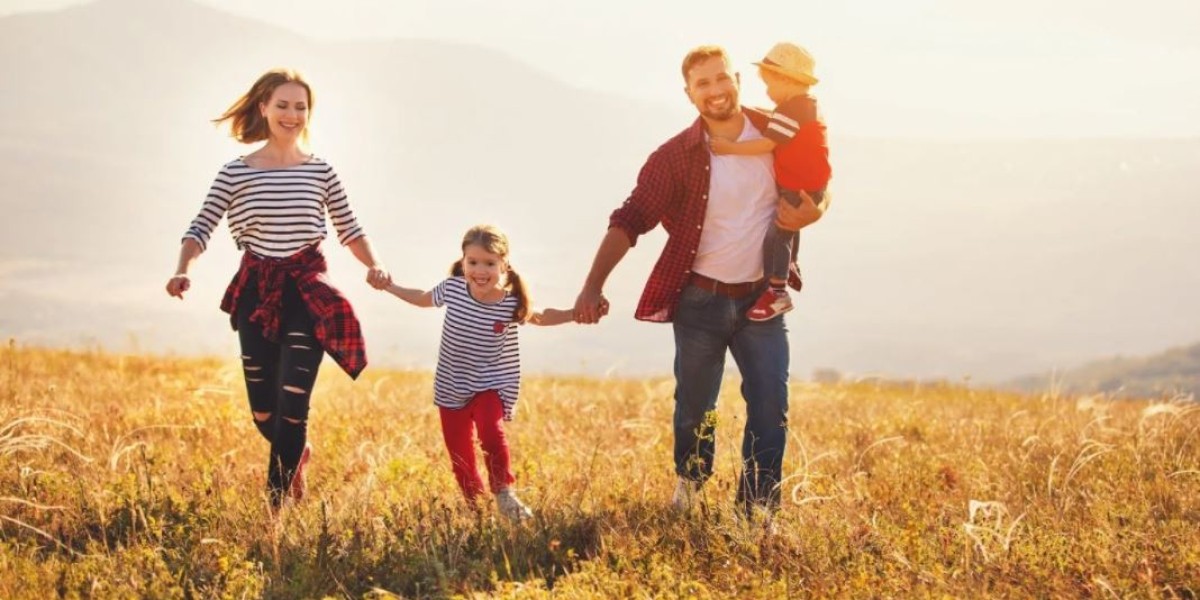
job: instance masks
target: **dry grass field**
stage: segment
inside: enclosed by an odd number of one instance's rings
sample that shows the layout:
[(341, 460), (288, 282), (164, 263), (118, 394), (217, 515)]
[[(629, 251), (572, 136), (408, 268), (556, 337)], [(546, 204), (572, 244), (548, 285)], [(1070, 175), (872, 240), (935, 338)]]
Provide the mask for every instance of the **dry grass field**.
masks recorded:
[(670, 511), (672, 381), (527, 378), (516, 421), (509, 424), (519, 488), (537, 516), (527, 525), (510, 526), (490, 509), (473, 513), (460, 501), (445, 457), (428, 373), (370, 370), (354, 383), (327, 361), (315, 395), (310, 432), (315, 448), (308, 498), (271, 518), (262, 492), (267, 450), (251, 425), (237, 362), (29, 348), (11, 341), (0, 350), (0, 598), (343, 598), (524, 597), (588, 598), (997, 597), (1196, 598), (1200, 593), (1200, 409), (1191, 401), (1122, 401), (1048, 393), (1022, 396), (950, 386), (868, 383), (793, 386), (783, 507), (774, 533), (739, 518), (732, 503), (743, 413), (735, 382), (727, 382), (718, 413), (718, 467), (700, 510), (685, 515)]

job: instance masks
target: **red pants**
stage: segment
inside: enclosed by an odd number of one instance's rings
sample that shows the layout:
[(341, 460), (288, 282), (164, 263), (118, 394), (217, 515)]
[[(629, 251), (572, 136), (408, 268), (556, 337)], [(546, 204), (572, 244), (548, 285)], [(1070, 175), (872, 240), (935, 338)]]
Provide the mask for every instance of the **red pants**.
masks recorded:
[(503, 417), (503, 408), (501, 399), (496, 391), (489, 390), (477, 394), (464, 408), (458, 409), (439, 408), (443, 435), (451, 460), (456, 481), (468, 501), (472, 501), (484, 491), (483, 483), (477, 469), (474, 445), (474, 433), (477, 428), (489, 477), (490, 490), (495, 493), (513, 483), (515, 479), (511, 472), (510, 453), (502, 425)]

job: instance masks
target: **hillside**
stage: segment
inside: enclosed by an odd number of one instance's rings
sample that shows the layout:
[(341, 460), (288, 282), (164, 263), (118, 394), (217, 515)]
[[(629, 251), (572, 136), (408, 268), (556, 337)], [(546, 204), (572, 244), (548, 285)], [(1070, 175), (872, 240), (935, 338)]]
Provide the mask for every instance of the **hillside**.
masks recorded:
[[(221, 164), (244, 151), (208, 123), (264, 69), (282, 64), (301, 68), (315, 84), (313, 148), (337, 167), (371, 241), (404, 285), (428, 288), (440, 280), (467, 226), (492, 221), (510, 233), (516, 264), (546, 307), (572, 304), (612, 211), (627, 197), (644, 157), (695, 117), (682, 95), (669, 107), (571, 87), (495, 48), (420, 40), (320, 41), (186, 0), (100, 0), (65, 10), (0, 17), (0, 212), (0, 334), (49, 344), (125, 348), (131, 336), (146, 348), (204, 355), (234, 344), (216, 304), (236, 264), (235, 251), (223, 227), (196, 266), (192, 294), (181, 304), (162, 293), (181, 237)], [(998, 381), (1106, 355), (1146, 353), (1199, 339), (1200, 274), (1190, 263), (1200, 250), (1193, 224), (1200, 222), (1200, 139), (942, 140), (855, 138), (831, 122), (834, 209), (803, 237), (806, 288), (790, 318), (793, 373), (803, 376), (822, 366), (858, 375)], [(669, 374), (672, 357), (670, 329), (633, 321), (631, 314), (663, 239), (661, 231), (640, 242), (609, 279), (612, 316), (598, 327), (565, 327), (529, 335), (528, 365), (539, 372)], [(412, 310), (362, 284), (362, 268), (345, 252), (327, 243), (332, 275), (360, 310), (377, 364), (429, 366), (436, 353), (438, 312)], [(674, 55), (645, 58), (677, 65)]]
[(1095, 361), (1058, 373), (1036, 376), (1029, 376), (1014, 380), (1013, 385), (1019, 389), (1034, 390), (1047, 387), (1052, 381), (1063, 389), (1078, 393), (1103, 393), (1115, 396), (1146, 398), (1196, 395), (1200, 390), (1200, 343), (1188, 346), (1173, 348), (1157, 354), (1141, 357), (1116, 357)]
[(793, 385), (784, 500), (774, 533), (739, 518), (732, 501), (743, 412), (735, 380), (721, 394), (716, 475), (704, 488), (702, 510), (680, 516), (667, 508), (672, 486), (669, 380), (527, 379), (516, 419), (507, 426), (519, 486), (537, 515), (531, 524), (515, 528), (498, 521), (490, 505), (473, 513), (457, 498), (430, 398), (430, 373), (370, 370), (355, 384), (330, 366), (319, 379), (309, 428), (315, 448), (308, 498), (270, 519), (261, 490), (266, 452), (247, 415), (239, 367), (235, 362), (28, 348), (11, 342), (0, 351), (0, 597), (266, 597), (441, 598), (455, 595), (536, 598), (1025, 597), (1196, 597), (1200, 558), (1199, 408), (1191, 404), (1097, 401), (1050, 394), (1024, 396), (941, 386)]

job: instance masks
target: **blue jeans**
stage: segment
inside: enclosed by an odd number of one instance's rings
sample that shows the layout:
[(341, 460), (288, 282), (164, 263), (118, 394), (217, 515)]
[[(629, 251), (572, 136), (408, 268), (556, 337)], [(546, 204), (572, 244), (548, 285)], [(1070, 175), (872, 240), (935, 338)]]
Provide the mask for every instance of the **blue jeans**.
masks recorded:
[(677, 476), (701, 483), (713, 474), (715, 411), (724, 369), (727, 349), (732, 355), (742, 376), (741, 392), (748, 408), (742, 447), (743, 470), (738, 487), (738, 502), (776, 506), (779, 501), (783, 459), (787, 438), (789, 344), (784, 319), (778, 318), (762, 322), (750, 322), (744, 314), (757, 298), (757, 293), (734, 299), (690, 285), (682, 291), (673, 325), (676, 350), (675, 365), (674, 456)]
[[(770, 279), (787, 281), (790, 267), (796, 254), (795, 250), (799, 240), (798, 232), (785, 230), (772, 223), (764, 237), (763, 250), (764, 276)], [(802, 201), (797, 191), (779, 187), (779, 196), (793, 206), (799, 206)], [(819, 204), (823, 201), (824, 189), (807, 192), (814, 202)]]

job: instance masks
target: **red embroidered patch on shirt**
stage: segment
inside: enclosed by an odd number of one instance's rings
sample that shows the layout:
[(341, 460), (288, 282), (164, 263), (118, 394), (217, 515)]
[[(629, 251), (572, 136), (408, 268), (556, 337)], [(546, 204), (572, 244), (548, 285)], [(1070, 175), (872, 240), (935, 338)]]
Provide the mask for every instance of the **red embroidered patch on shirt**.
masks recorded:
[(504, 322), (499, 321), (495, 321), (493, 327), (495, 334), (499, 334), (503, 333), (505, 329), (507, 324)]

